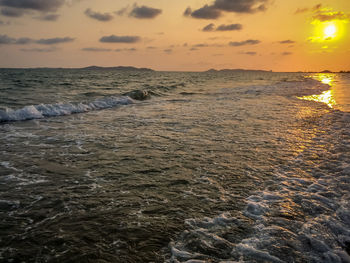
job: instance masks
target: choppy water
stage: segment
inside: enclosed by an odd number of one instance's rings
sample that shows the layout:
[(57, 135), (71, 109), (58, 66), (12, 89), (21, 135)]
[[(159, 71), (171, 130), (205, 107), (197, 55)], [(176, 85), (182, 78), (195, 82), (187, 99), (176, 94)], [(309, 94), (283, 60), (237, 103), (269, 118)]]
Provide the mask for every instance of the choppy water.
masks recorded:
[[(273, 73), (192, 73), (94, 71), (71, 70), (0, 70), (0, 262), (281, 262), (350, 262), (350, 76), (345, 74), (317, 74), (313, 75)], [(134, 94), (142, 94), (142, 100)]]

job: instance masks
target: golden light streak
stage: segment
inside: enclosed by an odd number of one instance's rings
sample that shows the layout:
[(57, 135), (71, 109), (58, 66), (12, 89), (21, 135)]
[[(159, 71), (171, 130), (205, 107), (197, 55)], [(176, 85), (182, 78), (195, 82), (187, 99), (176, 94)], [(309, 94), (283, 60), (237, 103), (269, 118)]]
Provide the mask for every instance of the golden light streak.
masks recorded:
[[(334, 98), (334, 93), (332, 89), (325, 91), (320, 94), (317, 94), (308, 96), (298, 97), (298, 99), (302, 99), (303, 100), (319, 102), (324, 103), (329, 107), (332, 108), (337, 104), (335, 99)], [(315, 78), (324, 84), (326, 84), (330, 86), (331, 87), (335, 77), (330, 74), (318, 74), (320, 75), (316, 75)]]
[(328, 107), (333, 108), (336, 104), (336, 102), (333, 95), (333, 91), (331, 90), (327, 90), (329, 91), (325, 91), (318, 95), (313, 95), (309, 96), (299, 97), (298, 98), (303, 100), (319, 102), (324, 103), (328, 105)]

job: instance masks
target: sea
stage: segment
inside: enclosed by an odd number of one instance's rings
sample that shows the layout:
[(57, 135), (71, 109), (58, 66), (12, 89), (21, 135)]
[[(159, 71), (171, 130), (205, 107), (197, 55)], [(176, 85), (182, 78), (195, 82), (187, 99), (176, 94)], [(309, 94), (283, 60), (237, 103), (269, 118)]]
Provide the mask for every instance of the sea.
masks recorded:
[(0, 69), (0, 262), (119, 262), (216, 263), (271, 262), (350, 263), (350, 74), (334, 73), (281, 73), (254, 71), (166, 72), (134, 70), (54, 69)]

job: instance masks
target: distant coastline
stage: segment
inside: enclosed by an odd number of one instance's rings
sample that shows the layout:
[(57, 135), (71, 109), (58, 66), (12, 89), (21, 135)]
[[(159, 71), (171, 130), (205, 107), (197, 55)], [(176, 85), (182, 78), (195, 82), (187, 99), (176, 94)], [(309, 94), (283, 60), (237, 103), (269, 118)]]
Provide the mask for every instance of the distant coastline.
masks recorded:
[(87, 70), (109, 70), (126, 71), (154, 71), (153, 69), (147, 68), (140, 68), (129, 66), (120, 66), (110, 67), (92, 66), (87, 66), (89, 67), (80, 68), (78, 69)]
[[(79, 68), (49, 67), (44, 67), (22, 68), (5, 68), (7, 67), (0, 68), (0, 70), (14, 70), (18, 69), (27, 70), (37, 69), (46, 70), (55, 70), (59, 69), (64, 70), (97, 70), (104, 71), (102, 70), (115, 71), (128, 71), (151, 72), (165, 72), (168, 70), (156, 70), (149, 68), (141, 68), (130, 66), (119, 66), (109, 67), (97, 66), (93, 65), (91, 66), (83, 67)], [(235, 69), (212, 69), (201, 71), (182, 71), (185, 72), (191, 72), (214, 73), (218, 73), (249, 72), (256, 73), (273, 72), (278, 73), (279, 71), (266, 70), (252, 69), (242, 69), (239, 68)], [(309, 74), (318, 73), (350, 73), (350, 71), (343, 70), (339, 71), (324, 70), (322, 71), (297, 71), (285, 72), (281, 71), (280, 73), (311, 73)], [(181, 72), (179, 71), (173, 71), (176, 72)], [(172, 72), (171, 70), (167, 72)]]

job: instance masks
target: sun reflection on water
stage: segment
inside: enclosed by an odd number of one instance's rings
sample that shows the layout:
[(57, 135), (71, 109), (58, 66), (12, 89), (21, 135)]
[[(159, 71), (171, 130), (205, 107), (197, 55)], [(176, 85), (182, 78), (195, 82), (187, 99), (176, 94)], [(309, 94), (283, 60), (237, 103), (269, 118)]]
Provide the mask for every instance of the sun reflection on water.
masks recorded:
[[(332, 89), (325, 91), (320, 94), (317, 94), (308, 96), (298, 97), (299, 99), (311, 101), (319, 102), (327, 104), (330, 108), (333, 108), (336, 104), (336, 102), (334, 98), (334, 93)], [(315, 76), (315, 78), (324, 84), (326, 84), (330, 86), (331, 87), (334, 80), (334, 76), (330, 74), (319, 74)]]

